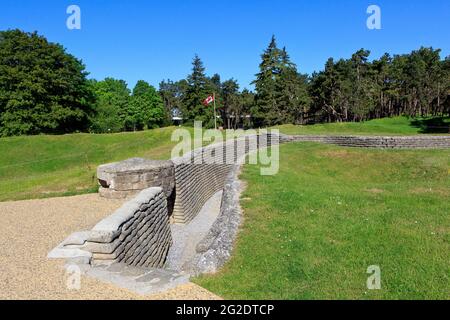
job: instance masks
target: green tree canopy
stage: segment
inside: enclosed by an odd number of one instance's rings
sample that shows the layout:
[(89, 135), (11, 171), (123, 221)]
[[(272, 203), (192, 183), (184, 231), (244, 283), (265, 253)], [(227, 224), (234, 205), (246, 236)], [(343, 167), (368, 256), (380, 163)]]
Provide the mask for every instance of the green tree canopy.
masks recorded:
[(62, 46), (49, 42), (43, 37), (35, 33), (28, 33), (18, 30), (0, 31), (0, 135), (5, 136), (27, 134), (52, 133), (62, 133), (87, 129), (88, 123), (88, 116), (92, 113), (91, 105), (93, 97), (86, 76), (85, 67), (82, 62), (66, 52)]
[(125, 119), (125, 126), (127, 130), (139, 130), (145, 127), (150, 128), (155, 128), (163, 125), (166, 121), (167, 117), (163, 102), (161, 97), (153, 86), (142, 80), (139, 80), (133, 90), (133, 91), (130, 103), (127, 109), (127, 113)]
[(313, 101), (311, 116), (317, 121), (361, 121), (376, 118), (403, 115), (414, 116), (441, 115), (449, 115), (450, 111), (446, 102), (449, 96), (450, 85), (448, 68), (445, 67), (447, 59), (441, 60), (439, 50), (423, 47), (408, 54), (390, 56), (387, 52), (379, 59), (369, 61), (370, 51), (361, 49), (354, 53), (350, 59), (341, 59), (335, 62), (331, 57), (327, 62), (323, 71), (313, 74), (310, 89), (310, 96)]
[(256, 75), (256, 79), (254, 82), (256, 91), (255, 104), (251, 110), (254, 123), (257, 126), (270, 126), (275, 124), (303, 122), (304, 113), (308, 112), (310, 101), (307, 90), (308, 86), (307, 76), (298, 73), (296, 65), (291, 61), (286, 48), (280, 49), (277, 46), (275, 37), (273, 35), (268, 47), (261, 56), (262, 61), (259, 66), (260, 72)]
[(130, 92), (125, 81), (111, 78), (107, 78), (102, 81), (92, 81), (92, 86), (93, 86), (96, 98), (96, 102), (95, 106), (96, 114), (92, 119), (91, 131), (99, 133), (112, 132), (119, 132), (125, 129), (125, 121), (128, 115), (128, 107), (130, 100)]

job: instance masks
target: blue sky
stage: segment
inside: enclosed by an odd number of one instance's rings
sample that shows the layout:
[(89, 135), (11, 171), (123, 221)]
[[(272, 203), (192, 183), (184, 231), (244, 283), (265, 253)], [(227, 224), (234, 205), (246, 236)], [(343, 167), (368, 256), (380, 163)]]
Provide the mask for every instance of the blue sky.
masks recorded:
[[(99, 79), (109, 76), (126, 80), (131, 88), (140, 78), (157, 87), (162, 79), (178, 80), (185, 77), (190, 71), (192, 58), (197, 53), (203, 59), (208, 75), (219, 73), (223, 79), (236, 78), (242, 87), (248, 87), (258, 69), (260, 55), (268, 43), (272, 34), (276, 35), (279, 46), (285, 46), (301, 72), (311, 73), (315, 70), (321, 70), (328, 57), (340, 58), (347, 57), (360, 48), (364, 47), (372, 52), (371, 58), (377, 58), (385, 52), (396, 53), (406, 53), (423, 45), (443, 49), (442, 56), (450, 55), (450, 1), (446, 0), (375, 0), (371, 1), (355, 0), (317, 0), (313, 1), (259, 0), (162, 0), (158, 1), (146, 0), (39, 0), (0, 0), (0, 29), (20, 28), (26, 31), (37, 31), (52, 41), (61, 43), (71, 53), (84, 61), (91, 77)], [(82, 30), (67, 30), (66, 25), (66, 7), (76, 3), (81, 9)], [(366, 26), (367, 15), (366, 10), (371, 3), (381, 7), (382, 30), (369, 30)]]

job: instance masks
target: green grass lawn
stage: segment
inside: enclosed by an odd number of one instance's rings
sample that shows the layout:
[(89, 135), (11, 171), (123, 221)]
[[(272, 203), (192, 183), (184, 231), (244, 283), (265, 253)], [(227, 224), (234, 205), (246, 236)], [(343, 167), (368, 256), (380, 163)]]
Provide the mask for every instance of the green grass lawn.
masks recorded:
[(394, 118), (386, 118), (356, 123), (342, 123), (320, 124), (302, 126), (288, 125), (283, 125), (274, 127), (280, 129), (280, 132), (287, 134), (333, 134), (337, 135), (341, 134), (348, 135), (405, 135), (428, 134), (450, 134), (450, 118), (418, 118), (396, 117)]
[[(174, 127), (139, 132), (112, 134), (73, 134), (57, 136), (46, 135), (5, 138), (0, 138), (0, 201), (37, 198), (93, 192), (97, 191), (96, 169), (98, 165), (110, 162), (123, 160), (132, 157), (146, 157), (156, 159), (166, 159), (170, 157), (171, 149), (176, 144), (169, 140)], [(415, 134), (429, 131), (429, 127), (450, 125), (450, 119), (432, 118), (415, 120), (401, 117), (397, 118), (377, 120), (360, 123), (329, 124), (309, 126), (294, 126), (290, 125), (280, 126), (282, 132), (290, 134)]]
[[(171, 142), (171, 136), (175, 127), (166, 128), (135, 132), (111, 134), (78, 134), (25, 136), (6, 138), (0, 138), (0, 201), (29, 199), (80, 194), (94, 192), (98, 190), (96, 171), (98, 165), (134, 157), (141, 157), (153, 159), (170, 159), (172, 148), (179, 142)], [(187, 128), (192, 134), (193, 128)]]
[(75, 134), (55, 136), (42, 135), (38, 136), (25, 136), (0, 139), (0, 201), (36, 198), (69, 194), (92, 192), (97, 191), (96, 170), (97, 166), (101, 164), (133, 157), (147, 157), (155, 159), (165, 159), (170, 157), (170, 152), (175, 143), (171, 143), (171, 134), (174, 128), (165, 128), (132, 133), (108, 134)]
[[(241, 299), (428, 299), (436, 298), (446, 299), (450, 298), (450, 178), (450, 150), (365, 150), (310, 143), (294, 143), (281, 146), (280, 172), (274, 176), (260, 176), (258, 166), (246, 165), (241, 178), (249, 183), (241, 199), (244, 212), (244, 221), (230, 262), (217, 275), (200, 277), (194, 281), (224, 298)], [(371, 265), (378, 265), (381, 269), (382, 289), (373, 291), (366, 288), (367, 268)]]

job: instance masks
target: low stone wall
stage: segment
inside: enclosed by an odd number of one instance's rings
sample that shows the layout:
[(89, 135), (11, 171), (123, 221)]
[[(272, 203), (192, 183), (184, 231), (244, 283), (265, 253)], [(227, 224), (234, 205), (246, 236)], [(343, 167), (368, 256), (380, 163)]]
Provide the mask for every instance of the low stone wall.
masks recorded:
[(209, 164), (181, 164), (176, 167), (175, 179), (176, 183), (176, 196), (172, 218), (175, 223), (186, 223), (192, 220), (211, 196), (223, 188), (224, 181), (230, 169), (231, 165)]
[(310, 135), (281, 135), (281, 142), (304, 141), (309, 141), (327, 143), (341, 146), (367, 148), (381, 148), (404, 149), (427, 149), (450, 148), (450, 136), (388, 136), (390, 137), (382, 136), (330, 136), (318, 135), (314, 136)]
[(164, 265), (167, 253), (172, 243), (172, 239), (169, 222), (166, 196), (162, 188), (149, 188), (139, 193), (139, 195), (126, 203), (114, 213), (101, 221), (92, 229), (82, 249), (92, 253), (92, 264), (100, 263), (123, 262), (132, 266), (161, 267)]

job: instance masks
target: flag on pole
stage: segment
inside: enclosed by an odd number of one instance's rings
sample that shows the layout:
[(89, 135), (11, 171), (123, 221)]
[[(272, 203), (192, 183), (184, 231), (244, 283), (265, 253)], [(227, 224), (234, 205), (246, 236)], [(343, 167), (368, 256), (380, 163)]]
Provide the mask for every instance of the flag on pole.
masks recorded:
[(207, 97), (203, 102), (204, 105), (206, 106), (210, 104), (215, 100), (213, 95), (211, 95)]

